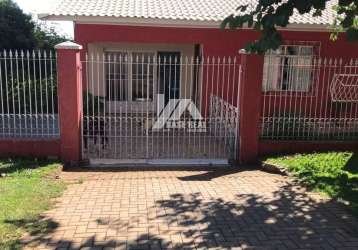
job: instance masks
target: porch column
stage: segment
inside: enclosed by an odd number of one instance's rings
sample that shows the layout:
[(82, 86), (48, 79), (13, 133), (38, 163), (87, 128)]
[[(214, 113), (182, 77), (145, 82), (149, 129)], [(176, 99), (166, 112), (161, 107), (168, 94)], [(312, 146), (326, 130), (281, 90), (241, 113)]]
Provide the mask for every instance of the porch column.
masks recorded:
[(261, 107), (261, 101), (262, 95), (261, 91), (262, 87), (264, 57), (261, 55), (247, 53), (245, 50), (240, 50), (241, 59), (241, 63), (243, 71), (239, 101), (240, 115), (240, 123), (239, 130), (240, 140), (239, 157), (240, 163), (252, 163), (256, 162), (258, 156), (259, 136), (259, 127)]
[(82, 46), (72, 42), (64, 42), (55, 46), (57, 53), (58, 85), (59, 116), (60, 126), (60, 140), (61, 160), (67, 163), (74, 164), (78, 163), (81, 158), (81, 130), (82, 108), (82, 90), (80, 52)]

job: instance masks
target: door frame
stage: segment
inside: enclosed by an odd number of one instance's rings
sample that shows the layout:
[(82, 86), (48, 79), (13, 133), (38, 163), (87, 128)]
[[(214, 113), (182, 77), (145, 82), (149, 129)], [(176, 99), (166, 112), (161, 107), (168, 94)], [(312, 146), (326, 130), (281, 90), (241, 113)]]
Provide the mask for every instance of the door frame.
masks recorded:
[[(160, 87), (159, 84), (160, 84), (159, 80), (160, 68), (161, 65), (159, 63), (159, 59), (160, 53), (174, 54), (178, 54), (179, 60), (179, 61), (178, 65), (174, 65), (174, 67), (179, 67), (178, 73), (175, 74), (179, 77), (178, 80), (178, 99), (182, 98), (181, 97), (182, 87), (182, 57), (181, 59), (182, 52), (177, 50), (178, 51), (173, 51), (165, 50), (167, 51), (162, 50), (164, 51), (157, 51), (157, 57), (158, 61), (157, 68), (157, 76), (158, 82), (157, 80), (158, 87), (157, 85), (158, 93), (159, 94)], [(166, 99), (166, 94), (168, 94), (164, 89), (164, 104), (165, 104), (169, 101), (171, 92), (169, 89), (169, 96), (167, 101)], [(169, 87), (171, 87), (170, 84), (169, 82)]]

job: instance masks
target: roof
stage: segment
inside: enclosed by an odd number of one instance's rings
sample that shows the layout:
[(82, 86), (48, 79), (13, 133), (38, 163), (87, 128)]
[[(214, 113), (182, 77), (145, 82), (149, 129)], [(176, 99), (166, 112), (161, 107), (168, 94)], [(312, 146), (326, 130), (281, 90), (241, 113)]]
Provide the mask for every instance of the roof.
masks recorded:
[[(52, 20), (65, 20), (89, 22), (101, 21), (102, 22), (120, 22), (131, 21), (138, 24), (176, 24), (185, 23), (194, 25), (207, 24), (217, 24), (230, 14), (234, 14), (235, 9), (241, 5), (248, 4), (255, 6), (256, 0), (57, 0), (53, 7), (45, 13), (39, 15), (41, 19)], [(290, 24), (325, 26), (332, 24), (334, 17), (334, 12), (331, 7), (338, 2), (333, 0), (327, 3), (327, 9), (323, 11), (322, 16), (314, 17), (310, 14), (301, 15), (296, 12), (290, 19)]]

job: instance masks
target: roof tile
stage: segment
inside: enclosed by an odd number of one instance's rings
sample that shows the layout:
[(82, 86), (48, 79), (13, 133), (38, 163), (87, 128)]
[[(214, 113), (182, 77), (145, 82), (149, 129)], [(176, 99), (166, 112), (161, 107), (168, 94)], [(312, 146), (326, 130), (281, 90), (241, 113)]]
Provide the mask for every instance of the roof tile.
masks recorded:
[[(234, 13), (236, 7), (246, 4), (255, 5), (256, 0), (167, 0), (58, 0), (53, 8), (48, 11), (47, 15), (59, 17), (64, 16), (82, 16), (105, 17), (120, 17), (143, 18), (181, 20), (204, 21), (218, 21), (222, 20), (229, 15)], [(299, 24), (320, 24), (327, 25), (332, 24), (334, 17), (334, 12), (331, 7), (336, 4), (338, 0), (332, 0), (327, 3), (327, 9), (323, 11), (322, 16), (314, 17), (310, 14), (299, 15), (296, 11), (290, 19), (290, 23)]]

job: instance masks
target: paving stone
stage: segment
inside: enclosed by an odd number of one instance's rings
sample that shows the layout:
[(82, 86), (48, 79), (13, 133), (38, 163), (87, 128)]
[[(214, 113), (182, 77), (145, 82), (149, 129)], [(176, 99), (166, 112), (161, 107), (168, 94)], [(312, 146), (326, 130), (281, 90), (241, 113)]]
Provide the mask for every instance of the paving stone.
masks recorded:
[(358, 249), (358, 235), (355, 230), (358, 226), (357, 220), (347, 214), (340, 205), (298, 186), (289, 178), (257, 171), (247, 171), (219, 169), (214, 170), (196, 169), (147, 170), (135, 169), (112, 171), (103, 170), (62, 172), (61, 178), (65, 180), (82, 179), (83, 183), (70, 185), (62, 197), (58, 198), (56, 206), (43, 214), (44, 218), (59, 223), (58, 227), (43, 235), (27, 235), (22, 238), (24, 249), (91, 249), (161, 249)]

